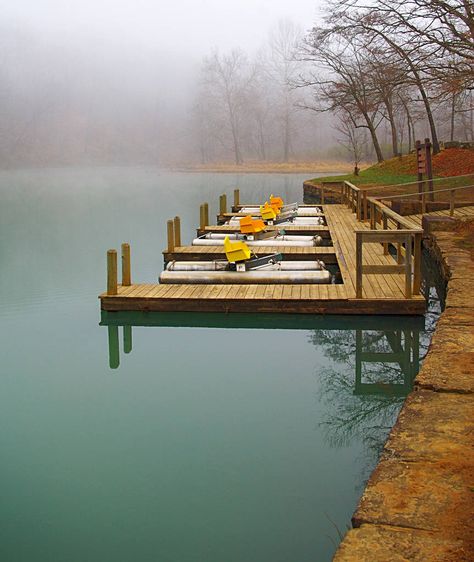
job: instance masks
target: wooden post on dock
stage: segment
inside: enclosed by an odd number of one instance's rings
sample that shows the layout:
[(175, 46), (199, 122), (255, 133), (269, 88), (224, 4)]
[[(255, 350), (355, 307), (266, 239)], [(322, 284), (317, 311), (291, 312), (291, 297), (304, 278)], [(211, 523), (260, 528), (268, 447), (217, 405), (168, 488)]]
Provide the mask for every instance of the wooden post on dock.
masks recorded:
[(455, 190), (451, 190), (450, 193), (450, 216), (452, 217), (454, 214), (454, 210), (455, 206), (454, 202), (455, 194)]
[(356, 231), (356, 298), (361, 299), (362, 297), (362, 234)]
[(180, 247), (181, 245), (181, 235), (180, 218), (179, 216), (175, 216), (174, 221), (174, 241), (175, 247)]
[(368, 220), (368, 206), (367, 197), (367, 193), (364, 189), (363, 196), (363, 220), (366, 221)]
[(358, 191), (357, 194), (357, 201), (356, 206), (357, 204), (356, 211), (356, 217), (358, 221), (361, 221), (362, 219), (362, 208), (361, 191)]
[(220, 197), (220, 214), (223, 215), (227, 212), (227, 201), (226, 194), (222, 194)]
[(167, 223), (167, 242), (168, 246), (167, 251), (170, 253), (174, 251), (175, 244), (174, 243), (174, 221), (172, 220), (168, 220)]
[(422, 251), (422, 234), (421, 232), (414, 235), (414, 265), (413, 288), (413, 295), (419, 295), (421, 290), (421, 273)]
[[(383, 230), (387, 230), (388, 228), (388, 224), (387, 217), (384, 213), (382, 218), (383, 224)], [(386, 242), (383, 243), (384, 255), (388, 255), (389, 253), (388, 243)]]
[[(398, 265), (402, 265), (403, 264), (402, 245), (400, 242), (397, 242), (397, 263)], [(401, 228), (401, 224), (399, 223), (397, 223), (397, 229), (400, 230)]]
[(234, 189), (234, 207), (238, 207), (240, 204), (240, 190), (238, 189)]
[(405, 239), (405, 298), (410, 299), (412, 296), (412, 239), (411, 235), (407, 235)]
[(117, 295), (117, 252), (114, 248), (107, 251), (107, 295)]
[(130, 249), (130, 245), (127, 243), (123, 243), (121, 247), (122, 269), (122, 286), (131, 286), (131, 270)]
[(205, 211), (204, 204), (201, 204), (200, 207), (200, 218), (199, 223), (201, 231), (202, 230), (204, 229), (206, 225), (205, 216)]
[(208, 226), (209, 224), (209, 206), (207, 202), (206, 201), (203, 205), (204, 209), (204, 226)]

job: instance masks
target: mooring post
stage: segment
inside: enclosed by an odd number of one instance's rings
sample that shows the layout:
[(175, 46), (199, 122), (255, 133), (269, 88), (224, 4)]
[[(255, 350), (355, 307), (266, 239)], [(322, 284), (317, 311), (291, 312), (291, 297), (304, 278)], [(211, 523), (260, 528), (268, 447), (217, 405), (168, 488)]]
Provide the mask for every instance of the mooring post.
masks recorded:
[(204, 226), (208, 226), (209, 224), (209, 206), (207, 202), (206, 202), (203, 204), (204, 208)]
[(356, 231), (356, 298), (361, 299), (362, 297), (362, 233)]
[(204, 230), (205, 226), (205, 211), (204, 204), (201, 204), (200, 207), (200, 221), (199, 219), (200, 230)]
[(109, 355), (109, 367), (112, 369), (117, 369), (120, 363), (119, 350), (119, 341), (118, 326), (108, 325), (108, 333)]
[(117, 252), (114, 248), (107, 251), (107, 295), (116, 295), (118, 291), (117, 288)]
[(172, 220), (168, 220), (167, 223), (167, 243), (168, 247), (167, 251), (170, 253), (174, 251), (175, 244), (174, 243), (174, 221)]
[(123, 335), (124, 353), (129, 354), (132, 350), (132, 326), (130, 325), (124, 325), (123, 328)]
[(220, 197), (220, 214), (223, 215), (227, 212), (227, 201), (226, 194), (222, 194)]
[(180, 247), (181, 245), (181, 235), (180, 218), (179, 216), (175, 216), (174, 221), (174, 241), (175, 247)]
[(234, 189), (234, 207), (237, 208), (240, 204), (240, 190), (238, 189)]
[(131, 270), (130, 249), (130, 245), (127, 243), (123, 243), (121, 246), (122, 270), (122, 286), (131, 286)]

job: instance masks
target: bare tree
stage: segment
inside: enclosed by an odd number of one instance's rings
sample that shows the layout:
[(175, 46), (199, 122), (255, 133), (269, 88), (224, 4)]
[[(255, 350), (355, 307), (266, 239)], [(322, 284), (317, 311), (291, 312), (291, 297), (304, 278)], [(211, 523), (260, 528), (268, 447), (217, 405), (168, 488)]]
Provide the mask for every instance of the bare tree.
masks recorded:
[(355, 127), (350, 115), (345, 111), (343, 110), (338, 113), (339, 121), (335, 127), (341, 136), (338, 140), (338, 143), (352, 156), (354, 163), (354, 175), (359, 175), (359, 165), (362, 159), (362, 155), (366, 149), (366, 140), (360, 129)]
[(202, 71), (202, 79), (205, 86), (208, 102), (214, 105), (215, 113), (220, 113), (230, 134), (232, 148), (235, 162), (238, 166), (243, 163), (242, 144), (242, 123), (246, 101), (254, 75), (254, 69), (249, 63), (247, 57), (242, 50), (233, 50), (229, 53), (221, 55), (216, 51), (204, 60)]
[(331, 111), (342, 110), (346, 111), (356, 128), (362, 127), (367, 128), (370, 134), (378, 162), (382, 162), (384, 159), (376, 131), (380, 121), (380, 100), (371, 83), (366, 59), (359, 52), (352, 41), (341, 35), (329, 35), (323, 30), (319, 28), (314, 28), (306, 38), (299, 55), (305, 61), (312, 62), (316, 69), (300, 77), (298, 85), (302, 87), (313, 87), (316, 104), (310, 108), (319, 111)]
[(297, 99), (297, 94), (292, 85), (301, 69), (301, 62), (297, 59), (296, 54), (303, 35), (300, 27), (287, 18), (279, 21), (276, 27), (271, 31), (266, 49), (263, 55), (264, 63), (263, 67), (266, 75), (274, 88), (275, 98), (275, 112), (281, 125), (282, 137), (283, 161), (288, 162), (292, 148), (293, 124), (293, 116), (296, 109)]

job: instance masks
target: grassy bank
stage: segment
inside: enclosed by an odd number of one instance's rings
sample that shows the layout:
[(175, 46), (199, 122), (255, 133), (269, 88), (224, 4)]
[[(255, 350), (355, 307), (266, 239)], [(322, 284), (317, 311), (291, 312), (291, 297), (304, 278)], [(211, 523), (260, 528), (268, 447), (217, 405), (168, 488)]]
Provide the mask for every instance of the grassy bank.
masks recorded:
[[(417, 167), (415, 153), (398, 158), (394, 158), (362, 170), (358, 176), (351, 174), (315, 178), (311, 180), (318, 184), (322, 181), (348, 181), (360, 187), (386, 186), (411, 182), (415, 182), (417, 178), (416, 171)], [(433, 157), (433, 171), (434, 177), (439, 178), (469, 174), (474, 174), (474, 150), (454, 148), (445, 150)], [(439, 187), (453, 187), (465, 183), (469, 179), (449, 180), (435, 183)]]

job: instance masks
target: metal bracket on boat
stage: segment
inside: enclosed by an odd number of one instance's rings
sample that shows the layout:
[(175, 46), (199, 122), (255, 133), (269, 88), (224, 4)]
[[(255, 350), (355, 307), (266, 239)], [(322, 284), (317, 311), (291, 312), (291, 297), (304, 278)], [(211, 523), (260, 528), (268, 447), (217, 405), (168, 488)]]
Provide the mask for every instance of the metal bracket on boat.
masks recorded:
[[(281, 253), (277, 253), (259, 257), (255, 257), (245, 261), (235, 264), (235, 271), (239, 272), (243, 272), (258, 269), (264, 266), (271, 265), (277, 262), (282, 261), (283, 257)], [(233, 269), (233, 264), (231, 264), (231, 269)]]

